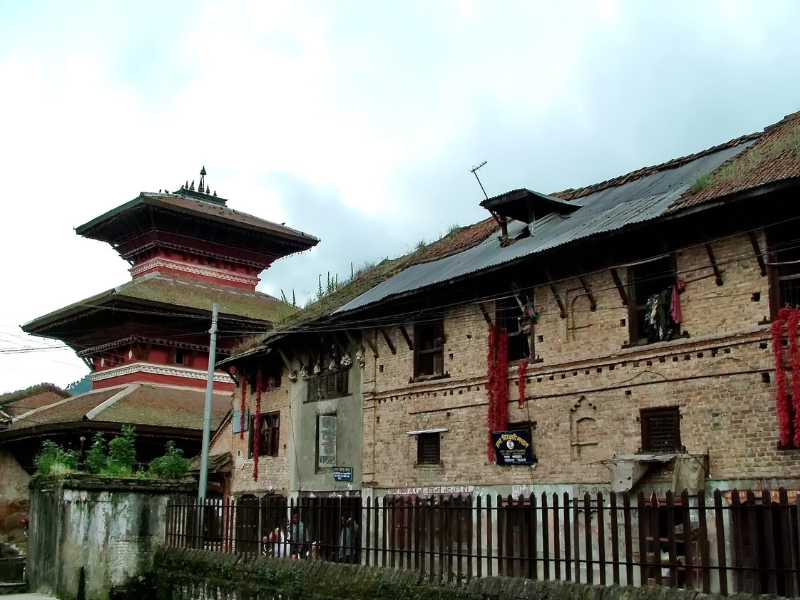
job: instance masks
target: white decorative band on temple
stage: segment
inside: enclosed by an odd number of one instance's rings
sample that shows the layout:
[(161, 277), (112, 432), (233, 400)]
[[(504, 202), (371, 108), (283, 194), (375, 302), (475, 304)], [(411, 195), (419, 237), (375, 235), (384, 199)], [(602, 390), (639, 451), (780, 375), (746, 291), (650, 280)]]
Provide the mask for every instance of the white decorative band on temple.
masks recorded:
[[(139, 362), (107, 369), (99, 372), (92, 373), (87, 376), (92, 382), (135, 373), (145, 373), (204, 380), (207, 378), (207, 372), (203, 370), (185, 368), (181, 367)], [(221, 373), (214, 373), (214, 381), (222, 383), (232, 383), (232, 379), (227, 374)]]

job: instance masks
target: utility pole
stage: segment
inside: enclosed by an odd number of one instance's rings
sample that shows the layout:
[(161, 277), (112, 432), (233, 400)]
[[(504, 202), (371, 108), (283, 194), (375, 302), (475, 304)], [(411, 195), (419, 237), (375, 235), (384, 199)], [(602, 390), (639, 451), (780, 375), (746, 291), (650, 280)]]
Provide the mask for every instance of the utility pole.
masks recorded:
[(214, 302), (212, 312), (212, 325), (210, 331), (210, 340), (208, 369), (205, 405), (202, 448), (199, 483), (198, 494), (198, 502), (201, 506), (204, 504), (206, 496), (208, 463), (210, 439), (210, 426), (212, 407), (216, 348), (217, 336), (218, 304)]

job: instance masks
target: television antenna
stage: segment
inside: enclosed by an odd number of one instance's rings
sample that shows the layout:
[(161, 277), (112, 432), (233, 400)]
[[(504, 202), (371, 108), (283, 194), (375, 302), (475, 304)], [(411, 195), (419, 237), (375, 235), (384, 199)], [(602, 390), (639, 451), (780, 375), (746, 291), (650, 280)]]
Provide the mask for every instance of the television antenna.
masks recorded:
[(483, 161), (479, 164), (473, 166), (470, 170), (475, 177), (478, 182), (485, 197), (488, 201), (488, 195), (487, 195), (483, 186), (478, 176), (477, 171), (481, 168), (487, 164), (487, 161)]

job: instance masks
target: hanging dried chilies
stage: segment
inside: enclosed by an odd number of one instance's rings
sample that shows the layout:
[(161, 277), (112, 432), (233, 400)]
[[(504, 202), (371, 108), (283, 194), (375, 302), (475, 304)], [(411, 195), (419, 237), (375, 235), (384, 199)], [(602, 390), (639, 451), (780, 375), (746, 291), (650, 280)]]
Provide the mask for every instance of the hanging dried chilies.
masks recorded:
[(798, 322), (800, 319), (800, 309), (790, 309), (787, 320), (787, 332), (789, 351), (789, 361), (791, 368), (791, 388), (792, 406), (794, 414), (793, 431), (793, 440), (794, 445), (800, 447), (800, 351), (797, 344)]
[(771, 326), (772, 338), (772, 346), (775, 364), (776, 407), (779, 423), (779, 436), (781, 445), (788, 445), (791, 441), (791, 430), (790, 415), (786, 387), (786, 376), (784, 368), (782, 340), (783, 327), (788, 317), (788, 309), (781, 309), (778, 315), (773, 321)]
[(519, 399), (519, 405), (520, 407), (524, 406), (525, 399), (526, 383), (526, 378), (527, 360), (523, 359), (519, 361), (518, 370), (518, 377)]
[(247, 388), (248, 386), (246, 373), (243, 367), (241, 374), (241, 396), (240, 419), (240, 439), (244, 441), (244, 434), (246, 423), (246, 413), (247, 407), (246, 400)]
[(261, 368), (259, 366), (256, 376), (256, 388), (254, 424), (252, 433), (253, 445), (253, 475), (254, 481), (258, 481), (258, 470), (261, 439), (261, 399), (263, 388), (263, 381)]

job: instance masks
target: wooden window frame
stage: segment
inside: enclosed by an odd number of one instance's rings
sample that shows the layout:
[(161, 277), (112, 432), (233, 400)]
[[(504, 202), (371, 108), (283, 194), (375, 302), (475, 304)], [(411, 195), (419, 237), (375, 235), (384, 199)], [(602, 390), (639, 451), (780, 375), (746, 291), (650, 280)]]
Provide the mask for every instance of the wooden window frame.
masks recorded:
[[(800, 263), (780, 265), (781, 261), (789, 263), (799, 258), (791, 253), (794, 251), (800, 254), (800, 250), (791, 247), (787, 248), (781, 247), (788, 243), (796, 234), (791, 233), (789, 225), (774, 226), (766, 231), (767, 256), (770, 314), (771, 319), (775, 319), (779, 311), (786, 304), (782, 287), (784, 281), (797, 281), (800, 277)], [(786, 256), (787, 251), (790, 255)]]
[[(416, 435), (417, 439), (417, 466), (439, 466), (442, 464), (441, 457), (441, 432), (431, 432), (429, 433), (420, 433)], [(426, 444), (430, 443), (431, 447), (435, 447), (436, 460), (431, 460), (426, 453)]]
[(307, 380), (306, 391), (306, 402), (314, 402), (348, 396), (350, 383), (349, 372), (349, 368), (336, 371), (324, 371), (317, 375), (313, 375)]
[[(280, 449), (280, 411), (271, 411), (273, 412), (263, 413), (259, 416), (261, 422), (257, 423), (254, 415), (250, 415), (249, 448), (249, 458), (254, 457), (254, 445), (257, 441), (260, 445), (259, 452), (259, 457), (275, 457), (279, 455)], [(261, 436), (262, 424), (265, 420), (274, 422), (269, 427), (269, 432), (266, 440)]]
[[(496, 313), (496, 318), (502, 330), (508, 334), (508, 359), (509, 363), (514, 363), (524, 359), (530, 361), (534, 355), (534, 346), (533, 327), (532, 322), (528, 332), (523, 331), (520, 327), (520, 319), (522, 312), (515, 298), (504, 300), (498, 302)], [(523, 347), (523, 351), (521, 356), (515, 356), (512, 351), (516, 349), (515, 343)], [(515, 338), (522, 338), (527, 340), (527, 355), (525, 355), (524, 346), (521, 342), (516, 342)], [(512, 329), (509, 324), (513, 324), (513, 332)]]
[[(681, 419), (680, 408), (676, 406), (663, 407), (644, 409), (640, 410), (641, 436), (641, 451), (644, 453), (677, 453), (685, 451), (681, 438), (681, 430), (680, 423)], [(669, 448), (663, 447), (655, 447), (652, 440), (653, 432), (652, 419), (667, 416), (672, 417), (674, 424), (673, 447)]]
[[(645, 310), (648, 296), (642, 299), (638, 297), (637, 287), (637, 279), (641, 281), (650, 279), (650, 277), (636, 277), (636, 270), (648, 266), (655, 266), (664, 262), (668, 261), (672, 273), (659, 277), (659, 279), (672, 279), (671, 285), (675, 285), (677, 274), (677, 268), (675, 254), (671, 252), (669, 255), (628, 267), (627, 287), (628, 297), (628, 318), (630, 346), (645, 345), (658, 342), (649, 342), (646, 335), (642, 336), (639, 331), (639, 314)], [(680, 336), (681, 324), (676, 324), (674, 339)]]
[[(442, 316), (438, 321), (423, 323), (415, 323), (414, 328), (414, 379), (427, 379), (445, 376), (444, 361), (444, 345), (446, 340), (444, 329), (444, 320)], [(432, 366), (429, 373), (424, 364), (428, 362), (428, 357), (431, 357)], [(423, 348), (426, 344), (422, 342), (429, 342), (432, 348)]]

